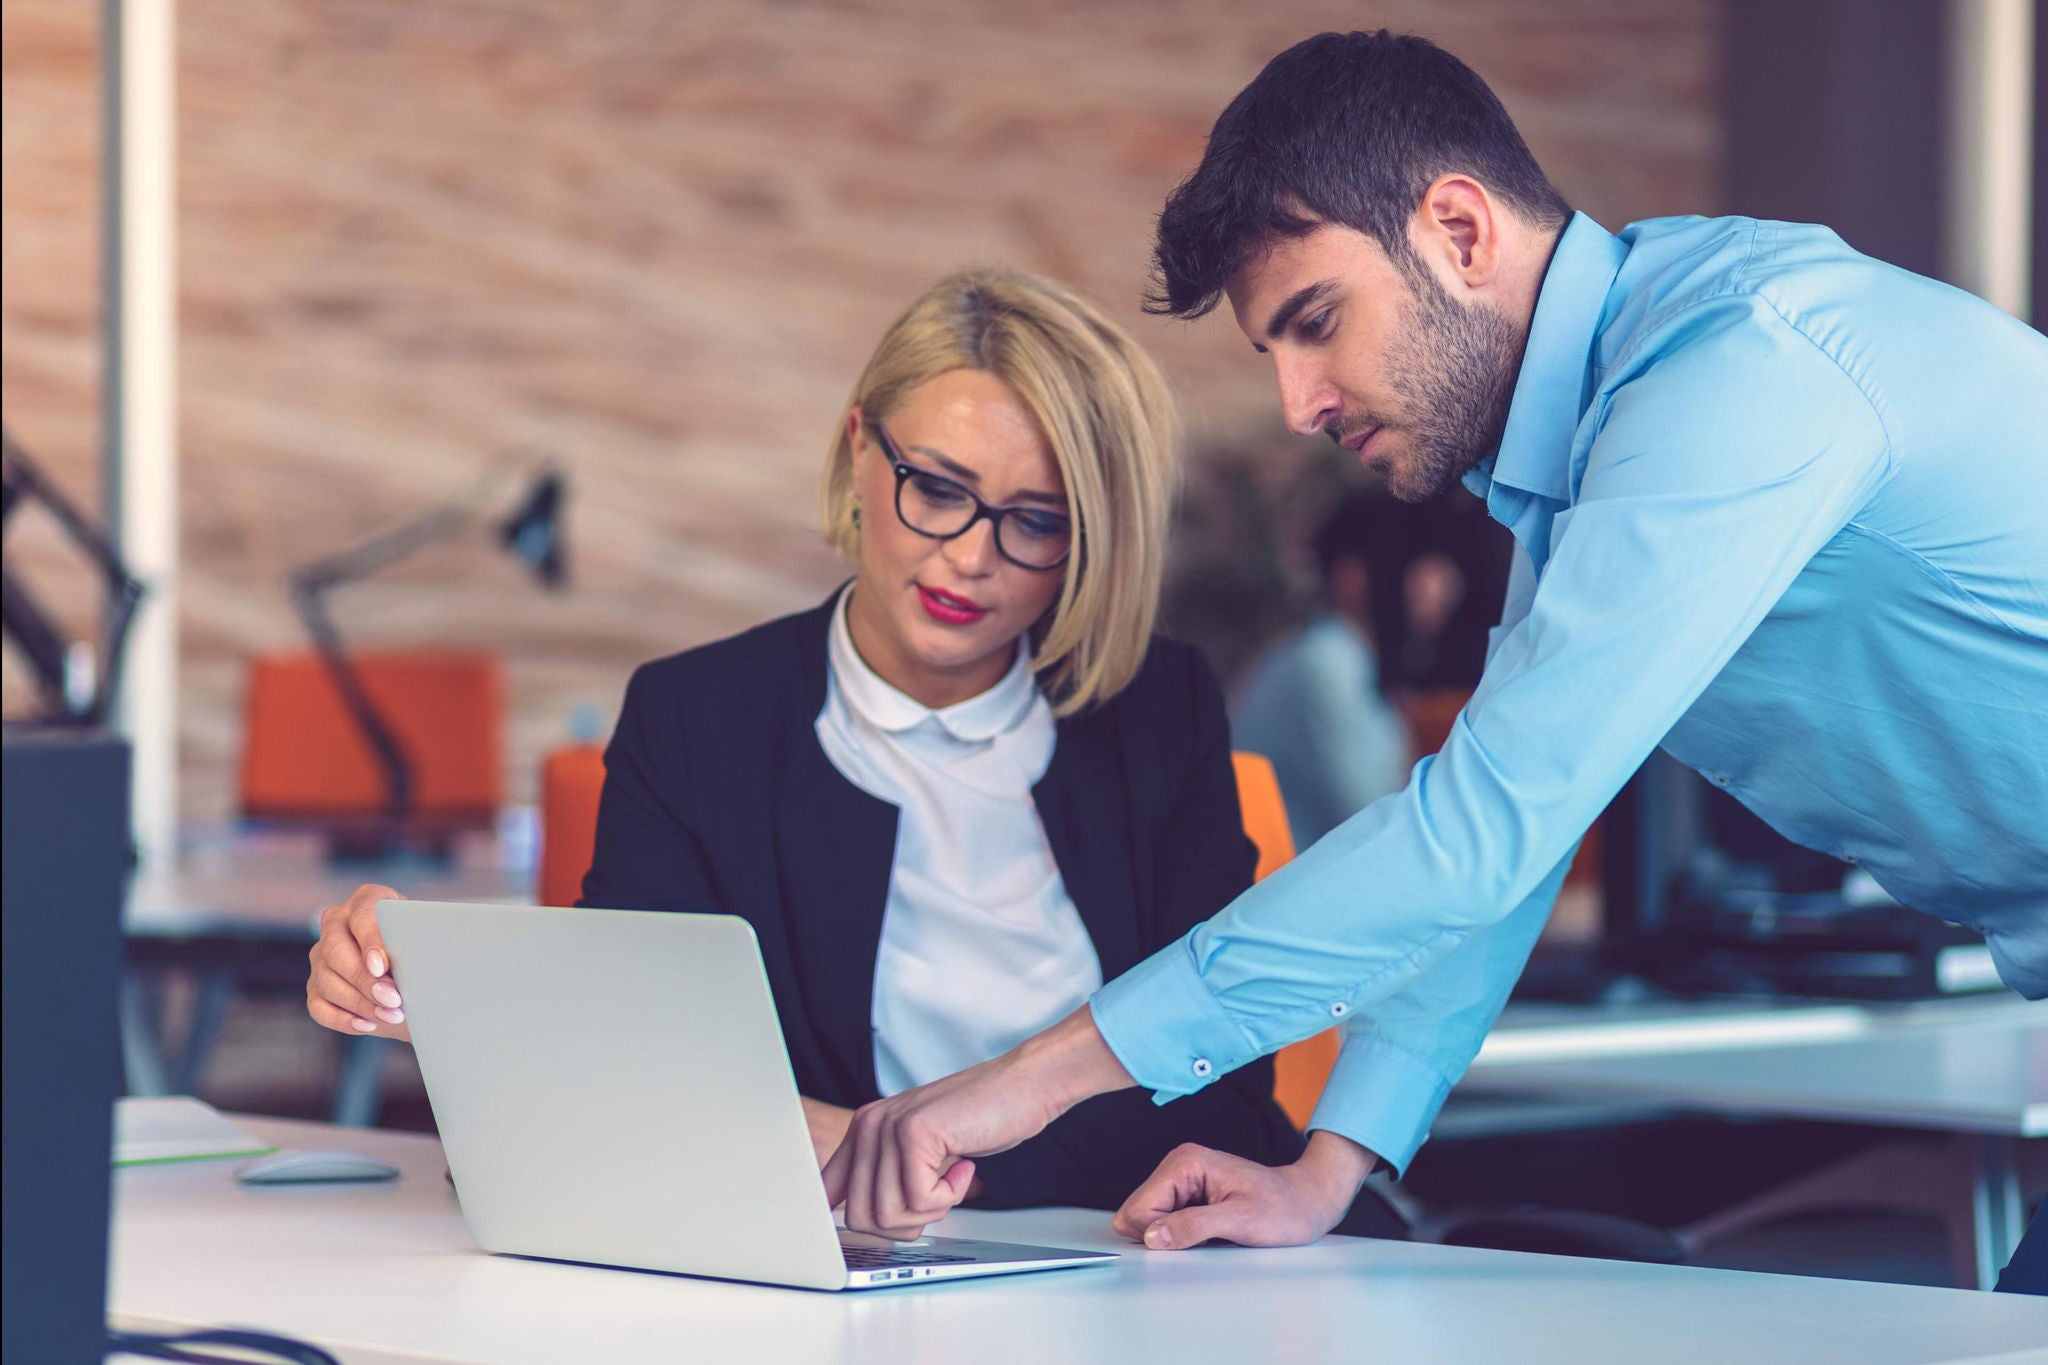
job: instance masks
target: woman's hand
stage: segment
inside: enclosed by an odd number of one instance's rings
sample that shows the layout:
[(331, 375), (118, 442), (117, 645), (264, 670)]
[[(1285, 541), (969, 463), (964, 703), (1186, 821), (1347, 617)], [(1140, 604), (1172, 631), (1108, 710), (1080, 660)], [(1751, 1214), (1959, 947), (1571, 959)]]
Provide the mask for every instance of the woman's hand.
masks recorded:
[(822, 1170), (844, 1139), (855, 1111), (802, 1096), (802, 1103), (817, 1163)]
[(410, 1042), (401, 998), (391, 973), (390, 959), (376, 922), (375, 907), (379, 900), (405, 898), (387, 886), (369, 884), (358, 887), (344, 903), (327, 907), (320, 916), (320, 936), (309, 955), (311, 968), (307, 988), (307, 1004), (310, 1017), (325, 1027), (353, 1035), (376, 1035)]

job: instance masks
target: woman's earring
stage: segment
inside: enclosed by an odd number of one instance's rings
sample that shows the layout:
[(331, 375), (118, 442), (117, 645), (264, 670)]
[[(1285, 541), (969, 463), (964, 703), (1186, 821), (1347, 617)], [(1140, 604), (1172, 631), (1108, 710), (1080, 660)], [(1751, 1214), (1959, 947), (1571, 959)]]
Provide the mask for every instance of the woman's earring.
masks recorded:
[(851, 514), (851, 521), (852, 525), (855, 529), (859, 529), (861, 525), (861, 508), (856, 504), (852, 509)]

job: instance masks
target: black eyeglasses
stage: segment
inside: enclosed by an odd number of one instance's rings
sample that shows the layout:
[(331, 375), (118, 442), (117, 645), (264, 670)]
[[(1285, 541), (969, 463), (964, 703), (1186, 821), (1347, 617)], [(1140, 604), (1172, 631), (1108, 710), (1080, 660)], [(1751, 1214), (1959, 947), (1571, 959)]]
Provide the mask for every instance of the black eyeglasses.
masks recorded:
[(1072, 519), (1064, 513), (1030, 506), (990, 506), (963, 484), (908, 463), (880, 422), (870, 423), (891, 463), (896, 480), (895, 507), (901, 524), (917, 534), (942, 541), (959, 537), (984, 518), (992, 524), (997, 551), (1007, 560), (1030, 571), (1048, 571), (1060, 567), (1070, 555), (1072, 543)]

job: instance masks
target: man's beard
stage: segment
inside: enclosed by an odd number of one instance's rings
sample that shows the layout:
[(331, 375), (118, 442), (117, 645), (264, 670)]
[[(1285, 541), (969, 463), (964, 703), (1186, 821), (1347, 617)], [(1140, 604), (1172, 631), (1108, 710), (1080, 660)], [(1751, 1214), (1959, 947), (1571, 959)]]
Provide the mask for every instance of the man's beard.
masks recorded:
[[(1488, 306), (1460, 306), (1418, 260), (1404, 271), (1412, 281), (1402, 336), (1388, 353), (1389, 384), (1403, 407), (1400, 420), (1390, 423), (1407, 438), (1408, 459), (1387, 467), (1388, 491), (1403, 501), (1420, 502), (1437, 496), (1501, 445), (1525, 340), (1504, 315)], [(1334, 437), (1355, 434), (1363, 424), (1354, 422)]]

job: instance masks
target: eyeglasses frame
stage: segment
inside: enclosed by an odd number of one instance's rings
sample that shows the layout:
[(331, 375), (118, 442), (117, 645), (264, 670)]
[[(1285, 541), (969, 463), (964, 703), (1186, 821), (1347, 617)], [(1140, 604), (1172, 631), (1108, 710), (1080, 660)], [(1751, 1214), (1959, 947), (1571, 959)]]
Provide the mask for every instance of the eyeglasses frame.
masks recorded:
[[(1031, 564), (1017, 558), (1004, 547), (1000, 527), (1004, 518), (1014, 513), (1049, 509), (1019, 505), (992, 505), (983, 500), (971, 489), (957, 480), (910, 463), (878, 418), (868, 423), (879, 439), (884, 453), (890, 461), (896, 484), (893, 502), (900, 523), (915, 534), (934, 540), (947, 541), (963, 536), (984, 518), (991, 523), (993, 543), (999, 555), (1008, 562), (1030, 572), (1052, 572), (1065, 566), (1072, 554), (1072, 517), (1064, 512), (1058, 514), (1067, 518), (1070, 527), (1069, 542), (1059, 559), (1048, 565)], [(904, 485), (912, 475), (935, 480), (956, 489), (974, 504), (974, 514), (957, 530), (950, 533), (935, 533), (914, 525), (904, 513), (901, 504)]]

